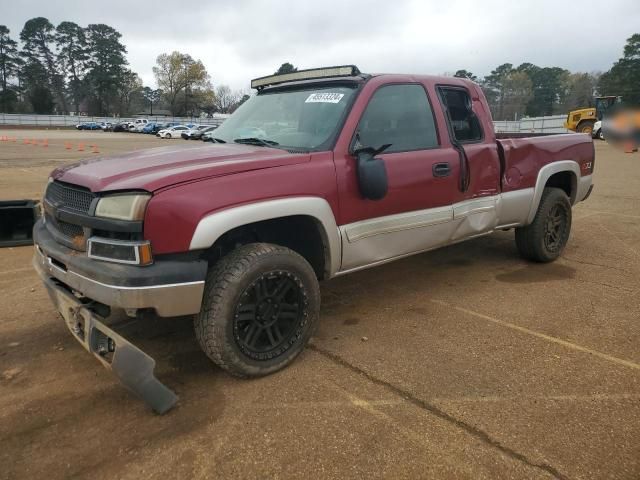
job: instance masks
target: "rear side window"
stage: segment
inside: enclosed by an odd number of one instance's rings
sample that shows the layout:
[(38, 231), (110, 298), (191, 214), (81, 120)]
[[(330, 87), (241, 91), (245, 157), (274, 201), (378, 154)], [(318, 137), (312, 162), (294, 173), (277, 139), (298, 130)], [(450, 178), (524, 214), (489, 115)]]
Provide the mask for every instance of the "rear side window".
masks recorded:
[(450, 121), (449, 122), (452, 133), (456, 140), (460, 142), (472, 142), (482, 140), (483, 135), (479, 120), (472, 110), (472, 104), (470, 96), (466, 89), (451, 87), (439, 87), (440, 97), (444, 107), (448, 112)]
[(392, 144), (385, 152), (396, 152), (426, 149), (437, 147), (438, 143), (433, 114), (424, 88), (420, 85), (406, 84), (383, 86), (377, 90), (371, 98), (360, 120), (356, 142), (356, 148), (364, 146), (377, 148), (385, 144)]

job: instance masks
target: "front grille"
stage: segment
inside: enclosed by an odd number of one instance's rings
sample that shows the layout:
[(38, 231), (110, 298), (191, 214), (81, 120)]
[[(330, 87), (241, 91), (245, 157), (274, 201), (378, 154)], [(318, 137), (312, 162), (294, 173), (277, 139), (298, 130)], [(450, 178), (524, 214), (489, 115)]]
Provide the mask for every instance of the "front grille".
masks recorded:
[(84, 240), (84, 234), (83, 227), (79, 225), (72, 224), (62, 221), (57, 221), (57, 226), (61, 233), (72, 240), (76, 237), (82, 237)]
[(50, 231), (55, 234), (62, 243), (74, 249), (84, 249), (85, 239), (84, 231), (82, 226), (62, 221), (55, 218), (45, 211), (46, 224)]
[[(56, 208), (61, 208), (65, 210), (85, 214), (89, 214), (93, 200), (97, 196), (88, 190), (84, 188), (53, 181), (48, 186), (45, 195), (45, 199)], [(84, 250), (86, 241), (83, 226), (66, 222), (55, 218), (47, 212), (46, 217), (48, 229), (56, 236), (58, 241), (69, 247), (79, 250)]]
[(88, 190), (54, 181), (49, 184), (45, 196), (48, 201), (56, 206), (82, 213), (89, 213), (91, 204), (95, 197), (93, 193)]

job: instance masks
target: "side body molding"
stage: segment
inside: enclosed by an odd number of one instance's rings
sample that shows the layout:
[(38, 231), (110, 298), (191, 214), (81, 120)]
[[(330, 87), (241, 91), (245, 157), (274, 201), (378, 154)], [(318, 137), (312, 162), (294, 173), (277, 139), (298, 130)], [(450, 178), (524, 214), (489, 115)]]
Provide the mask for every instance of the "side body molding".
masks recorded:
[(574, 192), (571, 199), (571, 203), (574, 204), (582, 198), (577, 197), (578, 181), (581, 177), (580, 167), (577, 162), (570, 160), (563, 160), (548, 164), (540, 169), (535, 186), (533, 198), (527, 219), (526, 224), (530, 224), (533, 220), (537, 211), (545, 185), (551, 176), (557, 173), (564, 172), (572, 172), (572, 192)]
[(312, 216), (324, 228), (324, 235), (323, 242), (325, 246), (329, 269), (329, 277), (333, 277), (340, 268), (341, 256), (341, 238), (332, 209), (325, 199), (318, 197), (290, 197), (248, 204), (219, 211), (206, 216), (200, 220), (193, 235), (190, 245), (190, 250), (196, 250), (209, 248), (225, 233), (235, 228), (256, 222), (297, 215)]

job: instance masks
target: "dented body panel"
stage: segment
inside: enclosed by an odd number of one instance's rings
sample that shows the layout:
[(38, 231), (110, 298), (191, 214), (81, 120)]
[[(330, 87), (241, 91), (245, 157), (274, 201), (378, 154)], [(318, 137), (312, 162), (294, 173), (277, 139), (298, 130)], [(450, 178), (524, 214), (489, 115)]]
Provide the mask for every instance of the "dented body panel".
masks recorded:
[(526, 188), (535, 187), (539, 172), (542, 168), (550, 163), (569, 160), (576, 162), (580, 169), (580, 176), (591, 174), (591, 163), (594, 159), (593, 143), (591, 138), (585, 134), (559, 134), (520, 138), (502, 138), (497, 140), (504, 152), (504, 171), (502, 179), (502, 190), (506, 192)]

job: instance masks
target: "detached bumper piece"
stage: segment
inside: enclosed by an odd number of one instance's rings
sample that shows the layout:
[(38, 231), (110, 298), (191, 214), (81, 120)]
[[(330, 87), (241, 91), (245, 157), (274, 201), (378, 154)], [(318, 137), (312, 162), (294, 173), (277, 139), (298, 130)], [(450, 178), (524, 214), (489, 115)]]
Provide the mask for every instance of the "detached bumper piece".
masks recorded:
[(0, 201), (0, 247), (7, 247), (27, 245), (33, 244), (32, 230), (35, 223), (39, 216), (38, 203), (32, 200), (11, 200), (9, 201)]
[(75, 338), (108, 369), (115, 375), (126, 388), (139, 397), (157, 413), (162, 414), (171, 409), (177, 403), (178, 396), (163, 384), (154, 376), (155, 360), (111, 329), (105, 325), (100, 317), (88, 308), (89, 304), (85, 304), (52, 278), (42, 278), (53, 302), (57, 309), (63, 317), (67, 326)]

